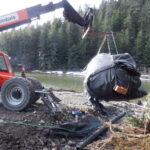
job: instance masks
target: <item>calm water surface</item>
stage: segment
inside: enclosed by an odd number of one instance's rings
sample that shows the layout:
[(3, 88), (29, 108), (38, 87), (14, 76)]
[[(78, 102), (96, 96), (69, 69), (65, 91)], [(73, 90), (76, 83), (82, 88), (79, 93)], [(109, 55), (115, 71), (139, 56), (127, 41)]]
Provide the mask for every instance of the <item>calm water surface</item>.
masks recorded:
[[(28, 76), (31, 76), (36, 78), (47, 88), (49, 87), (61, 89), (72, 90), (79, 92), (83, 92), (83, 78), (78, 77), (62, 76), (55, 75), (43, 74), (28, 74)], [(150, 81), (143, 81), (143, 83), (142, 83), (146, 91), (150, 93)]]
[(27, 76), (31, 76), (37, 78), (42, 84), (43, 86), (44, 84), (44, 87), (48, 88), (52, 87), (53, 88), (59, 89), (72, 90), (79, 92), (82, 92), (83, 90), (83, 78), (78, 77), (62, 76), (57, 75), (43, 74), (27, 74)]

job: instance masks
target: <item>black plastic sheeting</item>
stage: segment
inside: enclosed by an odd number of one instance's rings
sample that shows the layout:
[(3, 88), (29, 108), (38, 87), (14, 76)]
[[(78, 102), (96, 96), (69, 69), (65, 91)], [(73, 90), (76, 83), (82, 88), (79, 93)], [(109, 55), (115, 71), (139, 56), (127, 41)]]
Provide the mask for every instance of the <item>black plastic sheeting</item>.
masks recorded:
[(78, 122), (73, 122), (65, 123), (54, 128), (50, 129), (49, 130), (49, 131), (44, 134), (47, 138), (50, 137), (61, 138), (59, 137), (71, 138), (75, 138), (73, 139), (78, 138), (76, 139), (81, 138), (83, 138), (88, 137), (86, 136), (94, 132), (100, 125), (101, 127), (101, 124), (98, 118), (97, 117), (88, 115), (89, 116), (84, 116), (84, 117), (78, 120)]
[[(99, 63), (108, 61), (108, 64), (101, 65), (97, 66), (95, 70), (89, 74), (88, 75), (85, 79), (85, 87), (87, 92), (90, 96), (90, 97), (94, 98), (98, 100), (104, 100), (108, 101), (113, 100), (117, 101), (135, 99), (133, 98), (138, 98), (142, 97), (147, 94), (147, 93), (141, 85), (140, 74), (137, 70), (136, 68), (136, 64), (134, 60), (130, 54), (125, 53), (125, 54), (110, 55), (108, 54), (97, 54), (100, 56), (105, 56), (103, 57), (99, 57), (95, 56), (93, 59), (94, 63)], [(120, 94), (113, 89), (115, 85), (119, 85), (129, 90), (128, 91), (126, 95)], [(90, 62), (91, 63), (87, 64), (91, 67), (93, 66), (90, 66), (92, 63)], [(108, 55), (110, 56), (108, 57), (104, 57)], [(87, 70), (88, 68), (88, 66), (87, 65)]]

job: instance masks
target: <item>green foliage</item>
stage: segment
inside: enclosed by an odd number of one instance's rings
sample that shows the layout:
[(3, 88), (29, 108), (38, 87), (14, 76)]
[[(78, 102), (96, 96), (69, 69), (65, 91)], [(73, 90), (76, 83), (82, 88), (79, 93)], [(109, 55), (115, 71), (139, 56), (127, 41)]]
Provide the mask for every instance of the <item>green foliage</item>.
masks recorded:
[(130, 123), (133, 127), (144, 128), (144, 124), (143, 121), (135, 117), (131, 116), (127, 116), (126, 119), (126, 121)]

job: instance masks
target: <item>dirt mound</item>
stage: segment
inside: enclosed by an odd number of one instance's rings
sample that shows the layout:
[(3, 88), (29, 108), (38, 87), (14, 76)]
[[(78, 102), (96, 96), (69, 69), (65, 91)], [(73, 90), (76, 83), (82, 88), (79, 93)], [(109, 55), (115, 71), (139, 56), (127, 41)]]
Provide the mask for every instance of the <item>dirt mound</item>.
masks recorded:
[[(57, 139), (52, 140), (49, 138), (45, 138), (43, 134), (44, 134), (45, 129), (38, 127), (33, 127), (29, 124), (44, 125), (51, 126), (55, 125), (55, 126), (60, 124), (66, 122), (70, 121), (74, 119), (69, 110), (68, 111), (66, 110), (65, 109), (63, 113), (57, 113), (54, 115), (48, 112), (48, 111), (47, 107), (42, 104), (35, 104), (35, 105), (28, 109), (28, 110), (20, 112), (14, 112), (6, 110), (1, 104), (0, 107), (0, 117), (1, 121), (13, 121), (12, 124), (10, 122), (7, 124), (0, 124), (0, 150), (27, 150), (32, 150), (34, 149), (39, 150), (43, 149), (44, 150), (51, 149), (54, 147), (63, 147), (67, 142), (65, 139), (61, 140), (61, 141)], [(30, 126), (14, 124), (14, 122), (23, 122), (28, 124)]]

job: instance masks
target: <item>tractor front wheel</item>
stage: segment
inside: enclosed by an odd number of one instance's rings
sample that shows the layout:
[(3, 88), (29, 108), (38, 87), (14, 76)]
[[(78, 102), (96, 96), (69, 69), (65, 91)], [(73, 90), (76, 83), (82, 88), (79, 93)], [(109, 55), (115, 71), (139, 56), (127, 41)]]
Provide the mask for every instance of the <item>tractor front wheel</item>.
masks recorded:
[(1, 92), (2, 102), (5, 108), (7, 108), (9, 110), (19, 111), (23, 110), (29, 106), (32, 102), (31, 101), (32, 97), (33, 99), (34, 91), (32, 87), (32, 84), (27, 80), (21, 77), (16, 77), (18, 78), (12, 78), (5, 82), (1, 89)]

